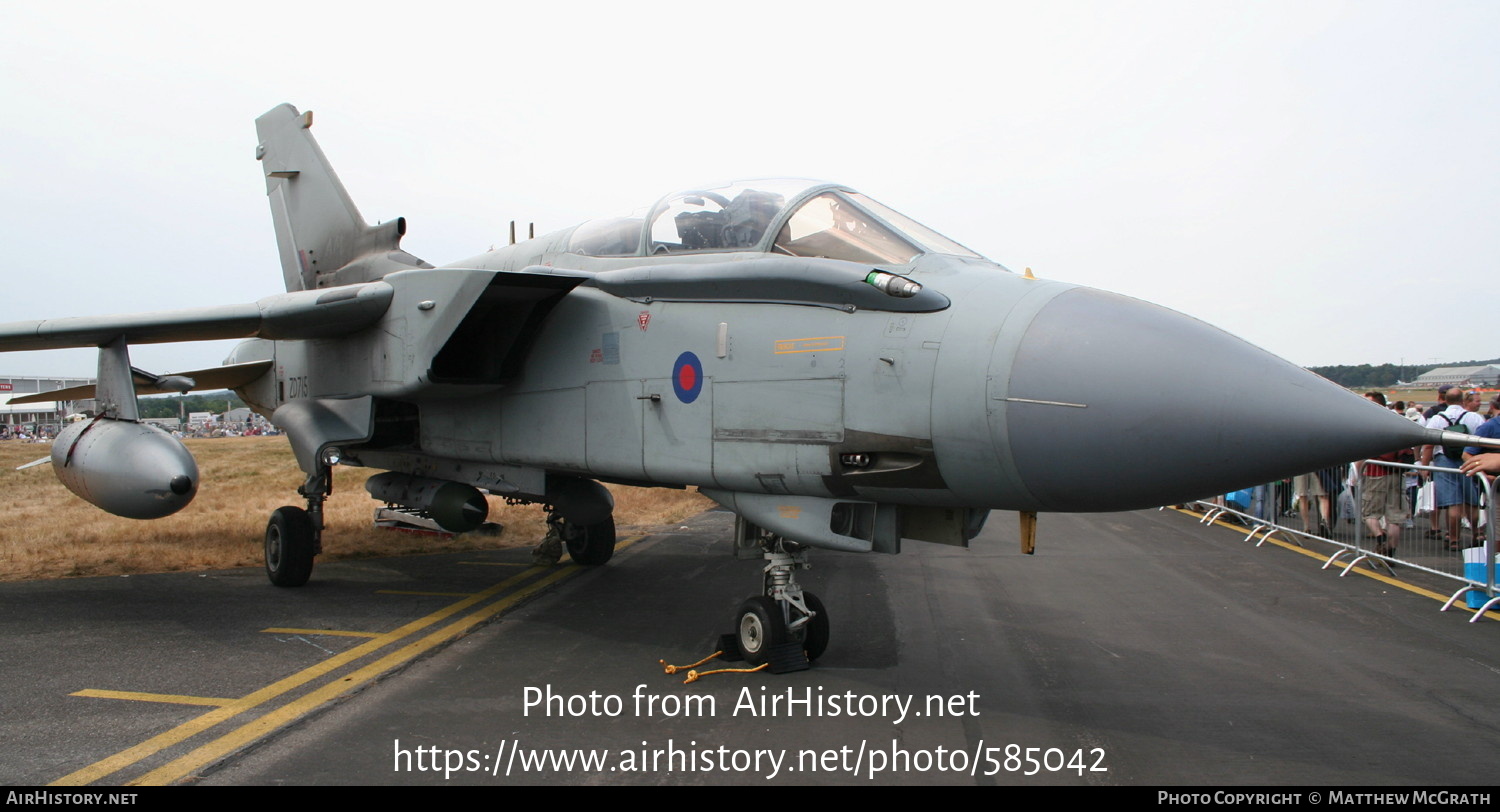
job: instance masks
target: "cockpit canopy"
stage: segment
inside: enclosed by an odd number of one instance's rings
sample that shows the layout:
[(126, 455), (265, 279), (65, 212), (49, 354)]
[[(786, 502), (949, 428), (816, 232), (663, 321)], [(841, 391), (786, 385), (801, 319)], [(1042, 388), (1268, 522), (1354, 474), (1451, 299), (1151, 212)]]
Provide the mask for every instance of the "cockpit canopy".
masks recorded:
[(904, 264), (926, 252), (979, 258), (978, 254), (855, 191), (827, 183), (797, 179), (770, 179), (738, 182), (716, 188), (685, 191), (661, 199), (644, 214), (593, 220), (580, 225), (571, 236), (569, 252), (593, 256), (660, 256), (692, 253), (767, 252), (792, 256), (830, 258), (870, 264)]

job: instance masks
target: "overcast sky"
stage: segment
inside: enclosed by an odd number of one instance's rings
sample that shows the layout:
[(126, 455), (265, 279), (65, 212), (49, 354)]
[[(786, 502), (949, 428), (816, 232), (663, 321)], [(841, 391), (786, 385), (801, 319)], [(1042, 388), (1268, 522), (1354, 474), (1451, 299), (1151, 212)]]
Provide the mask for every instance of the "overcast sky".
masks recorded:
[[(316, 111), (314, 132), (368, 221), (408, 217), (407, 250), (439, 265), (505, 242), (508, 220), (536, 221), (540, 233), (644, 204), (669, 191), (737, 177), (804, 176), (845, 182), (1013, 269), (1125, 293), (1200, 317), (1302, 365), (1445, 361), (1500, 356), (1493, 313), (1500, 242), (1500, 2), (1450, 2), (779, 3), (552, 3), (490, 9), (444, 3), (10, 3), (0, 33), (0, 212), (7, 258), (0, 321), (248, 302), (281, 290), (281, 275), (258, 163), (253, 118), (281, 101)], [(139, 346), (135, 364), (161, 372), (219, 364), (231, 343)], [(94, 374), (95, 352), (82, 350), (0, 356), (0, 374)]]

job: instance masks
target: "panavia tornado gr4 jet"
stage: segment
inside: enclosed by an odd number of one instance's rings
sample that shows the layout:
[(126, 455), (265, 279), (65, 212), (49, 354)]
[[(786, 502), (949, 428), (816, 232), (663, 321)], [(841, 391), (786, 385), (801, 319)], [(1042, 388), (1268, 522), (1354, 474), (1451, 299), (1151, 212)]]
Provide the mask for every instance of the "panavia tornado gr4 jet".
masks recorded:
[[(828, 643), (828, 617), (820, 602), (795, 583), (808, 547), (896, 554), (910, 540), (967, 546), (992, 510), (1018, 510), (1028, 552), (1038, 511), (1122, 511), (1197, 498), (1409, 445), (1443, 442), (1443, 432), (1424, 429), (1281, 359), (1190, 317), (1120, 295), (1012, 272), (865, 195), (834, 183), (761, 179), (670, 194), (633, 216), (600, 219), (436, 268), (399, 249), (405, 220), (366, 225), (311, 135), (311, 115), (282, 104), (257, 119), (258, 158), (269, 196), (286, 290), (253, 303), (133, 315), (70, 318), (0, 325), (0, 351), (99, 346), (98, 386), (35, 395), (33, 401), (96, 397), (99, 415), (63, 430), (52, 447), (53, 470), (74, 493), (112, 513), (146, 520), (187, 506), (199, 486), (196, 463), (177, 439), (138, 420), (136, 394), (228, 387), (286, 432), (303, 473), (305, 507), (282, 507), (271, 515), (265, 537), (267, 573), (278, 587), (304, 584), (319, 550), (323, 504), (336, 463), (383, 469), (368, 485), (373, 496), (459, 532), (485, 520), (487, 494), (541, 505), (579, 564), (603, 565), (615, 549), (612, 497), (600, 482), (696, 488), (739, 516), (738, 543), (766, 556), (762, 591), (744, 603), (735, 621), (740, 651), (754, 662), (791, 643), (815, 659)], [(130, 366), (129, 344), (246, 337), (220, 368), (157, 376)]]

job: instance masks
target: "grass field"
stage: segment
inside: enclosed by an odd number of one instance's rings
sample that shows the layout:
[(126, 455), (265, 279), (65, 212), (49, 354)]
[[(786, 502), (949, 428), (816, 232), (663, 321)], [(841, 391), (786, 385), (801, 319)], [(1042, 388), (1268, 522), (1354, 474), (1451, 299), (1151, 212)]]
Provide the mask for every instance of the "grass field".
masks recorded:
[[(281, 505), (304, 505), (294, 490), (303, 481), (285, 437), (244, 437), (185, 441), (200, 466), (201, 485), (193, 504), (173, 516), (149, 522), (114, 517), (74, 496), (54, 477), (48, 464), (17, 472), (17, 466), (50, 454), (49, 445), (0, 440), (0, 490), (6, 502), (0, 513), (0, 580), (212, 569), (261, 565), (263, 532), (270, 512)], [(539, 506), (506, 506), (500, 498), (490, 498), (490, 520), (505, 525), (504, 535), (443, 538), (378, 529), (372, 523), (373, 510), (381, 505), (364, 491), (364, 481), (377, 470), (340, 467), (335, 469), (334, 490), (325, 507), (324, 560), (535, 545), (546, 531)], [(693, 491), (609, 486), (617, 501), (615, 517), (619, 529), (673, 523), (708, 508), (710, 501)]]

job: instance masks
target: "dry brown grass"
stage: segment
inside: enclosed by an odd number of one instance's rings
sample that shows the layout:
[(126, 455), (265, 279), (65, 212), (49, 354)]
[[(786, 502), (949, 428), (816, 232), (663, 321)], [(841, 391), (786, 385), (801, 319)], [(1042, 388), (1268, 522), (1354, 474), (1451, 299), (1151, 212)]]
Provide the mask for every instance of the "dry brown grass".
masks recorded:
[[(202, 485), (193, 503), (178, 514), (151, 522), (119, 518), (91, 506), (68, 491), (45, 465), (17, 472), (16, 466), (49, 454), (49, 445), (0, 441), (0, 487), (5, 507), (0, 512), (0, 580), (210, 569), (260, 565), (265, 522), (277, 506), (303, 504), (294, 491), (303, 479), (284, 437), (245, 437), (185, 441), (200, 466)], [(376, 529), (371, 522), (374, 509), (380, 505), (363, 488), (373, 469), (336, 468), (334, 493), (327, 502), (323, 560), (534, 545), (546, 531), (537, 506), (508, 506), (492, 497), (490, 519), (506, 526), (502, 537), (460, 536), (448, 539)], [(693, 491), (609, 486), (617, 501), (615, 518), (620, 528), (673, 523), (708, 508), (710, 501)]]

